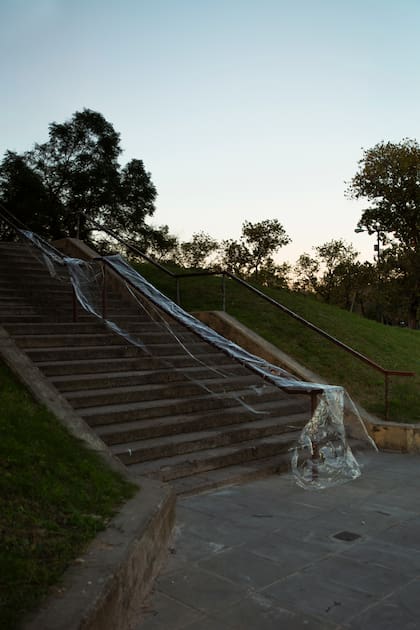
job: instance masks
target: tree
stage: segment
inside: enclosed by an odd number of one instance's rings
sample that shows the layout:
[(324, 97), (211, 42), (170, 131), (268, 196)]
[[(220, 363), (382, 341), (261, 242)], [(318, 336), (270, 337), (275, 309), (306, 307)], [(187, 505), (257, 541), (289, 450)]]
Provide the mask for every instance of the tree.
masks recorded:
[[(0, 166), (0, 197), (10, 212), (26, 219), (31, 216), (35, 197), (23, 191), (22, 173), (39, 187), (44, 215), (50, 219), (43, 233), (50, 237), (74, 235), (78, 229), (82, 239), (88, 237), (92, 229), (87, 220), (91, 218), (100, 223), (105, 223), (125, 236), (138, 234), (145, 224), (145, 219), (153, 214), (156, 190), (141, 160), (133, 159), (121, 169), (118, 160), (121, 152), (119, 135), (101, 113), (86, 109), (74, 114), (70, 120), (60, 124), (52, 123), (49, 127), (49, 140), (42, 144), (35, 144), (33, 149), (20, 156), (8, 152)], [(9, 168), (13, 162), (16, 168)]]
[(272, 256), (277, 252), (279, 248), (291, 242), (282, 225), (277, 219), (267, 219), (256, 223), (245, 221), (242, 226), (242, 240), (249, 253), (250, 263), (250, 273), (257, 279), (261, 265), (273, 264)]
[(320, 265), (319, 261), (306, 253), (304, 253), (299, 256), (294, 268), (295, 279), (293, 285), (294, 290), (309, 293), (315, 293), (318, 285), (318, 277)]
[[(33, 230), (48, 236), (56, 230), (57, 226), (54, 220), (59, 211), (54, 209), (54, 201), (48, 193), (39, 175), (30, 168), (23, 157), (11, 151), (7, 151), (0, 168), (0, 181), (1, 201), (8, 210), (12, 209), (12, 213), (19, 218), (23, 224), (29, 224)], [(5, 239), (15, 235), (5, 224), (4, 226), (0, 226), (1, 234)]]
[(245, 277), (248, 271), (250, 263), (250, 254), (248, 250), (242, 242), (233, 239), (230, 239), (222, 241), (221, 246), (220, 266), (224, 269), (232, 274)]
[(328, 303), (333, 302), (337, 302), (337, 298), (334, 299), (334, 293), (336, 293), (339, 286), (346, 280), (347, 289), (346, 302), (348, 308), (348, 281), (351, 277), (358, 254), (351, 244), (347, 244), (343, 239), (334, 239), (314, 248), (320, 263), (320, 268), (323, 269), (323, 274), (318, 282), (317, 289), (319, 293)]
[(204, 268), (209, 257), (213, 253), (218, 249), (219, 245), (218, 241), (205, 232), (201, 231), (192, 235), (191, 241), (181, 243), (180, 247), (181, 253), (181, 261), (184, 266), (190, 268)]
[(349, 197), (367, 199), (371, 204), (364, 210), (358, 224), (359, 229), (365, 228), (370, 234), (377, 233), (383, 243), (387, 234), (393, 237), (399, 250), (399, 259), (404, 260), (406, 293), (409, 326), (415, 328), (420, 299), (420, 146), (415, 140), (405, 139), (399, 143), (381, 142), (372, 148), (364, 151), (358, 170), (349, 185), (347, 192)]
[(275, 267), (273, 256), (279, 248), (289, 243), (290, 239), (280, 222), (276, 219), (268, 219), (255, 223), (247, 221), (243, 223), (240, 241), (230, 240), (223, 241), (221, 263), (225, 268), (233, 273), (258, 280), (263, 268), (267, 282), (267, 270), (273, 272)]

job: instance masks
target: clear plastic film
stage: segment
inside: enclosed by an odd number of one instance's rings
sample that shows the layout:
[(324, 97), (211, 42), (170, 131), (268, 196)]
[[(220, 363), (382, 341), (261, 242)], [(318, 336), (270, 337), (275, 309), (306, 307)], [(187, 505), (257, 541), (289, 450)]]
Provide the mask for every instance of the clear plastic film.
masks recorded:
[[(361, 473), (360, 467), (354, 456), (349, 444), (349, 438), (356, 444), (376, 450), (376, 446), (368, 434), (366, 428), (351, 399), (342, 387), (300, 381), (286, 371), (250, 353), (239, 346), (223, 337), (185, 311), (166, 297), (132, 268), (119, 256), (111, 256), (106, 258), (110, 265), (153, 303), (169, 315), (189, 328), (205, 340), (258, 373), (266, 380), (289, 392), (314, 393), (322, 392), (311, 419), (303, 430), (292, 453), (292, 470), (298, 485), (305, 488), (318, 490), (344, 483), (357, 478)], [(347, 411), (345, 415), (345, 400)]]
[(68, 280), (68, 273), (62, 255), (53, 246), (38, 235), (30, 231), (24, 230), (19, 230), (20, 235), (32, 246), (32, 252), (38, 260), (44, 264), (47, 268), (51, 277), (60, 280)]
[(341, 484), (361, 476), (361, 469), (352, 452), (347, 440), (343, 419), (344, 411), (344, 398), (342, 389), (330, 387), (324, 390), (311, 419), (302, 431), (296, 447), (293, 452), (292, 459), (292, 470), (298, 485), (304, 488), (317, 490)]
[[(186, 374), (185, 378), (195, 384), (211, 397), (233, 398), (254, 416), (265, 413), (247, 401), (247, 396), (232, 392), (223, 386), (223, 379), (231, 375), (229, 368), (215, 367), (200, 356), (192, 353), (184, 339), (185, 335), (174, 323), (181, 323), (188, 330), (261, 376), (263, 380), (261, 386), (249, 385), (249, 392), (255, 394), (273, 386), (292, 393), (316, 396), (317, 402), (311, 418), (302, 431), (295, 447), (292, 451), (292, 471), (298, 484), (303, 488), (319, 490), (344, 483), (359, 477), (361, 471), (349, 445), (349, 439), (356, 445), (376, 449), (355, 406), (343, 388), (319, 383), (303, 382), (280, 367), (250, 353), (222, 336), (195, 318), (165, 296), (137, 272), (120, 255), (108, 256), (96, 261), (88, 262), (73, 258), (57, 259), (56, 251), (36, 235), (25, 234), (42, 253), (46, 266), (55, 274), (58, 265), (61, 274), (64, 263), (79, 303), (88, 313), (100, 319), (113, 331), (130, 343), (150, 353), (140, 325), (137, 329), (116, 316), (104, 315), (103, 301), (104, 287), (104, 265), (113, 268), (126, 282), (126, 299), (137, 311), (140, 321), (145, 318), (159, 324), (162, 333), (168, 333), (186, 355), (193, 356), (196, 362), (214, 373), (217, 378), (204, 382)], [(157, 359), (160, 365), (178, 370), (168, 359), (163, 357)]]

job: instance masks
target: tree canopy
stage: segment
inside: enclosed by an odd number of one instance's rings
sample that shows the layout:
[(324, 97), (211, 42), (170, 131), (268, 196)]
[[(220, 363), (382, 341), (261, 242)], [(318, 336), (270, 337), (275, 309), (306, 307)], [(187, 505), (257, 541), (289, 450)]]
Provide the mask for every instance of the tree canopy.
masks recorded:
[(267, 219), (254, 223), (247, 221), (243, 223), (240, 241), (230, 240), (222, 242), (222, 255), (221, 264), (233, 273), (259, 279), (271, 277), (278, 275), (279, 269), (275, 264), (273, 256), (282, 246), (288, 244), (291, 240), (281, 223), (276, 219)]
[(347, 192), (350, 197), (367, 199), (370, 204), (363, 212), (358, 224), (359, 229), (365, 228), (370, 234), (377, 233), (383, 244), (390, 246), (386, 254), (389, 260), (391, 253), (398, 269), (401, 289), (408, 303), (408, 320), (411, 327), (416, 327), (417, 313), (420, 302), (420, 145), (413, 139), (405, 139), (399, 143), (381, 142), (370, 149), (365, 150), (357, 172), (350, 183)]
[(33, 149), (21, 155), (11, 152), (7, 152), (0, 166), (0, 198), (8, 210), (25, 223), (31, 218), (30, 226), (49, 237), (74, 236), (78, 228), (81, 238), (87, 238), (92, 228), (86, 220), (90, 218), (118, 230), (123, 236), (135, 236), (146, 230), (145, 219), (154, 213), (154, 204), (157, 193), (150, 174), (145, 169), (142, 160), (132, 159), (122, 169), (117, 159), (121, 155), (120, 136), (102, 114), (88, 109), (74, 113), (71, 119), (63, 123), (51, 123), (49, 127), (49, 140), (42, 144), (35, 144)]

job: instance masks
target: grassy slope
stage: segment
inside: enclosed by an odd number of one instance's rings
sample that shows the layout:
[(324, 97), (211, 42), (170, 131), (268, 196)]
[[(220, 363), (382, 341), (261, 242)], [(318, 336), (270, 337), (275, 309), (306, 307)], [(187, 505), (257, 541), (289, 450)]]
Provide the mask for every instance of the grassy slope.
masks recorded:
[(103, 529), (120, 504), (134, 494), (135, 488), (106, 467), (97, 455), (85, 449), (80, 442), (68, 434), (53, 416), (44, 408), (35, 403), (27, 392), (12, 376), (4, 366), (0, 364), (0, 547), (0, 627), (10, 630), (17, 627), (25, 611), (34, 608), (52, 585), (57, 582), (67, 565), (80, 553), (99, 530)]
[[(331, 383), (345, 386), (354, 399), (371, 412), (383, 418), (384, 412), (384, 377), (372, 369), (245, 289), (230, 280), (227, 284), (227, 312), (236, 317), (246, 325)], [(273, 298), (385, 368), (416, 372), (416, 378), (404, 378), (392, 377), (390, 389), (390, 419), (397, 421), (420, 422), (420, 332), (402, 328), (385, 326), (335, 307), (321, 303), (313, 298), (283, 290), (267, 291)], [(212, 277), (185, 279), (181, 281), (181, 294), (182, 306), (188, 310), (221, 310), (221, 279)], [(139, 265), (140, 272), (171, 298), (175, 298), (175, 281), (148, 265)]]

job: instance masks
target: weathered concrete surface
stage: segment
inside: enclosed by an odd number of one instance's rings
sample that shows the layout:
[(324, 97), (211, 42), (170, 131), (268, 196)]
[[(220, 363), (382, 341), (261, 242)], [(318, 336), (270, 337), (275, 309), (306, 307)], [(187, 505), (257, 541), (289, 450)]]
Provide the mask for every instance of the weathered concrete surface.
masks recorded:
[[(318, 383), (327, 383), (320, 376), (306, 368), (272, 344), (264, 339), (231, 316), (221, 311), (193, 313), (199, 320), (205, 323), (224, 336), (249, 351), (266, 360), (282, 367), (303, 380)], [(399, 423), (382, 421), (366, 411), (360, 405), (356, 405), (357, 411), (365, 424), (366, 428), (378, 447), (384, 450), (412, 453), (420, 453), (420, 424)], [(347, 408), (346, 413), (351, 414), (353, 409)]]
[(420, 454), (420, 425), (418, 424), (387, 422), (377, 419), (373, 421), (367, 420), (368, 429), (375, 442), (380, 449), (386, 450)]
[(419, 628), (420, 556), (420, 505), (418, 499), (420, 488), (420, 456), (365, 452), (358, 456), (362, 469), (361, 477), (349, 483), (321, 491), (308, 491), (298, 487), (291, 475), (274, 476), (245, 485), (227, 488), (178, 500), (176, 534), (171, 554), (135, 630), (414, 630)]
[(24, 626), (26, 630), (127, 630), (139, 616), (145, 597), (148, 593), (167, 552), (167, 543), (173, 527), (175, 514), (175, 496), (170, 487), (146, 479), (136, 497), (125, 504), (104, 532), (98, 535), (88, 549), (65, 573), (62, 581), (42, 607)]

